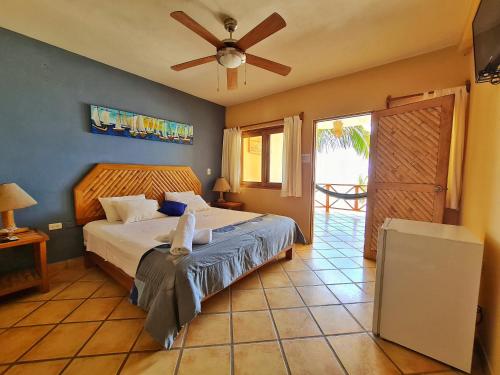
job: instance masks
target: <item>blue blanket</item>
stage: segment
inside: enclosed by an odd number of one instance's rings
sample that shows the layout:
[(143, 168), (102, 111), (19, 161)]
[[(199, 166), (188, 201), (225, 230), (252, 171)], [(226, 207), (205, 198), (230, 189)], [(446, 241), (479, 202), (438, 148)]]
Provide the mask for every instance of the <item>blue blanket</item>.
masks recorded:
[(189, 322), (201, 312), (201, 302), (204, 297), (224, 289), (239, 277), (272, 258), (282, 250), (297, 242), (305, 243), (304, 236), (294, 221), (287, 217), (272, 215), (264, 215), (251, 220), (217, 229), (213, 231), (213, 240), (210, 244), (194, 246), (191, 254), (177, 257), (170, 254), (168, 245), (162, 245), (154, 248), (145, 253), (139, 263), (130, 297), (132, 303), (148, 311), (144, 329), (167, 348), (171, 347), (182, 326)]

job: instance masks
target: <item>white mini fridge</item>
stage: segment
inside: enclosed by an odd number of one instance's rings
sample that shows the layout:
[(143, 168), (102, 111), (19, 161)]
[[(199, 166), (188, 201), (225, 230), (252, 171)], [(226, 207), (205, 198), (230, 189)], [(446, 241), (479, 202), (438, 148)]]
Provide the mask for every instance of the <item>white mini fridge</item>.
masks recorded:
[(373, 332), (383, 338), (467, 372), (471, 370), (476, 317), (483, 251), (483, 244), (472, 235), (466, 227), (397, 219), (386, 219), (378, 234), (377, 269), (377, 277), (373, 318)]

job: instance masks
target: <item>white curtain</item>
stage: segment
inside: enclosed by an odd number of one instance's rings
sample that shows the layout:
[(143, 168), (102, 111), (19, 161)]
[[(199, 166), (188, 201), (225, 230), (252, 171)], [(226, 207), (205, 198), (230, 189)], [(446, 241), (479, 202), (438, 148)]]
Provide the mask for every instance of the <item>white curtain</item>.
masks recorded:
[(241, 141), (242, 143), (241, 130), (238, 128), (224, 129), (222, 160), (222, 175), (229, 183), (231, 188), (230, 191), (234, 193), (240, 193), (241, 153)]
[(448, 173), (448, 190), (446, 196), (446, 207), (452, 209), (459, 209), (461, 196), (462, 184), (462, 169), (464, 153), (464, 148), (466, 125), (466, 119), (468, 100), (468, 94), (465, 86), (460, 86), (446, 89), (436, 90), (432, 93), (425, 93), (423, 99), (429, 99), (454, 94), (454, 107), (453, 120)]
[(302, 184), (301, 161), (301, 133), (302, 121), (298, 115), (294, 115), (296, 116), (284, 118), (284, 129), (283, 152), (282, 184), (281, 197), (302, 197)]

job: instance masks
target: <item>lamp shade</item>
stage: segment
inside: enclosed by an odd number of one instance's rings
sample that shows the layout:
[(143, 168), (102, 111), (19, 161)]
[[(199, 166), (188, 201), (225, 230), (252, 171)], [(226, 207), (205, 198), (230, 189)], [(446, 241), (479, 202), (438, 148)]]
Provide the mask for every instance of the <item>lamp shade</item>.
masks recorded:
[(34, 199), (15, 183), (8, 183), (6, 184), (0, 184), (0, 212), (8, 211), (27, 207), (35, 205), (37, 203)]
[(226, 192), (230, 190), (230, 186), (226, 179), (222, 177), (221, 177), (216, 180), (216, 181), (213, 188), (213, 191), (218, 192)]

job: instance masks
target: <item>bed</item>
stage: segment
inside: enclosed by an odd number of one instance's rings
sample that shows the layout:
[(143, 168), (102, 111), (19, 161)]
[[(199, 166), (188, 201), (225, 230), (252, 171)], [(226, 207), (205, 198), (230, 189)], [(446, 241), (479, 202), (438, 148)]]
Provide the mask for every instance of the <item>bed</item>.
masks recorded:
[(149, 312), (144, 326), (152, 336), (169, 348), (182, 326), (201, 312), (201, 302), (267, 263), (283, 255), (288, 259), (292, 259), (292, 246), (295, 241), (303, 241), (303, 236), (293, 220), (285, 217), (213, 208), (196, 213), (196, 227), (213, 229), (214, 238), (212, 243), (195, 247), (190, 255), (183, 257), (173, 257), (164, 243), (154, 240), (158, 236), (166, 233), (177, 225), (178, 217), (166, 217), (126, 224), (107, 222), (97, 197), (134, 195), (144, 193), (147, 198), (162, 201), (166, 191), (192, 191), (201, 195), (202, 191), (200, 182), (189, 166), (160, 166), (113, 164), (97, 164), (74, 189), (76, 224), (84, 225), (85, 257), (86, 265), (96, 265), (131, 292), (131, 301)]

